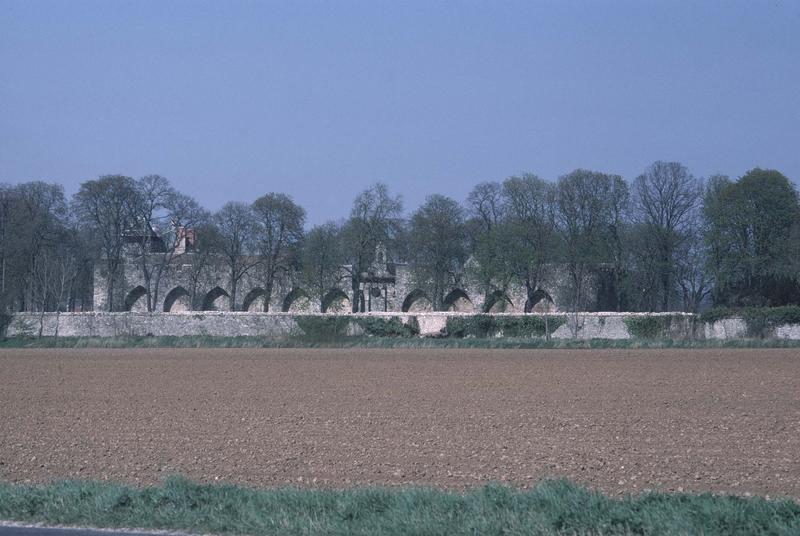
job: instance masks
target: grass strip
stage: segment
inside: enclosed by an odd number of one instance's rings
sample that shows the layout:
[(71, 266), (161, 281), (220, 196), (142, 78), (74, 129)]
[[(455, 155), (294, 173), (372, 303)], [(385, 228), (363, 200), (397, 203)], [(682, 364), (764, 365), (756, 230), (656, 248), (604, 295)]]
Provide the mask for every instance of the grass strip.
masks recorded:
[(624, 534), (787, 535), (800, 533), (800, 505), (788, 499), (774, 500), (728, 496), (654, 493), (613, 499), (563, 480), (545, 481), (527, 491), (492, 484), (464, 494), (421, 488), (391, 489), (363, 488), (340, 490), (309, 490), (291, 489), (258, 490), (226, 485), (199, 485), (180, 477), (170, 477), (163, 485), (139, 489), (111, 483), (69, 481), (43, 486), (18, 486), (0, 483), (0, 518), (7, 520), (112, 528), (120, 527), (177, 530), (195, 533), (259, 535), (328, 534), (380, 535), (399, 534), (587, 534), (620, 535)]
[(588, 340), (558, 339), (547, 340), (524, 337), (499, 337), (454, 339), (446, 338), (342, 336), (332, 338), (304, 337), (274, 338), (251, 336), (122, 336), (118, 337), (73, 337), (11, 338), (0, 341), (0, 349), (5, 348), (357, 348), (474, 348), (525, 349), (659, 349), (669, 348), (688, 349), (721, 348), (800, 348), (800, 340), (778, 339), (621, 339), (592, 339)]

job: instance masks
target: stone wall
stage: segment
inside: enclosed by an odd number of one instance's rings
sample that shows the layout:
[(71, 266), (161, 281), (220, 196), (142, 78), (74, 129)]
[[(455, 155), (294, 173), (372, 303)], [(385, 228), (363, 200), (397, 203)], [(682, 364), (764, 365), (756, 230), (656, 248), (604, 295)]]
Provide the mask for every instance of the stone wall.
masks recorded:
[(707, 339), (728, 339), (745, 338), (747, 335), (747, 326), (745, 321), (741, 318), (727, 318), (716, 321), (704, 323), (704, 337)]
[[(449, 318), (467, 318), (474, 316), (466, 313), (434, 312), (344, 314), (266, 313), (205, 311), (201, 312), (166, 313), (129, 312), (121, 313), (94, 312), (76, 313), (16, 313), (7, 328), (7, 337), (37, 336), (41, 328), (43, 336), (85, 336), (102, 337), (125, 336), (184, 336), (201, 335), (224, 336), (256, 336), (279, 338), (301, 334), (297, 319), (305, 317), (331, 318), (340, 317), (352, 319), (350, 332), (358, 332), (357, 322), (361, 318), (395, 318), (406, 324), (418, 325), (421, 336), (436, 336), (442, 334)], [(628, 324), (634, 319), (663, 319), (667, 327), (664, 335), (673, 339), (723, 339), (742, 338), (746, 336), (744, 322), (739, 319), (728, 319), (700, 325), (694, 315), (679, 313), (654, 314), (644, 313), (581, 313), (577, 317), (564, 313), (549, 315), (552, 326), (558, 325), (551, 335), (553, 339), (634, 339)], [(770, 336), (785, 339), (800, 339), (800, 326), (796, 325), (777, 326)], [(530, 318), (539, 315), (495, 314), (494, 319)]]
[(7, 329), (7, 337), (37, 335), (41, 325), (44, 336), (67, 336), (111, 337), (116, 336), (178, 336), (201, 335), (224, 336), (259, 336), (280, 338), (294, 334), (298, 327), (291, 314), (285, 314), (205, 311), (201, 312), (171, 313), (124, 312), (117, 313), (99, 312), (73, 313), (46, 313), (43, 317), (34, 313), (16, 313)]
[[(148, 272), (152, 274), (148, 282), (143, 277), (142, 257), (127, 257), (115, 277), (113, 311), (147, 312), (148, 288), (153, 312), (222, 311), (264, 312), (265, 278), (260, 266), (255, 266), (238, 281), (233, 309), (230, 304), (233, 291), (227, 275), (228, 270), (220, 258), (204, 258), (192, 253), (176, 256), (161, 268), (156, 257), (149, 260)], [(479, 270), (475, 262), (467, 262), (464, 272), (453, 277), (444, 293), (444, 310), (458, 312), (524, 313), (527, 309), (528, 296), (525, 286), (518, 281), (509, 283), (504, 289), (489, 287), (479, 279)], [(358, 300), (348, 271), (344, 266), (336, 283), (321, 294), (307, 287), (299, 273), (279, 273), (269, 299), (269, 311), (299, 313), (343, 312), (352, 310), (353, 302)], [(374, 268), (388, 277), (361, 289), (364, 294), (364, 310), (402, 312), (432, 311), (429, 282), (417, 280), (411, 267), (402, 263), (387, 263)], [(541, 300), (534, 307), (533, 312), (556, 311), (569, 302), (564, 271), (555, 265), (542, 268), (537, 287), (551, 296), (552, 302)], [(93, 310), (99, 312), (109, 310), (108, 297), (109, 277), (101, 262), (96, 267), (94, 274)], [(597, 300), (590, 300), (581, 307), (593, 311)], [(587, 295), (593, 294), (593, 282), (586, 280)]]
[[(225, 267), (216, 262), (207, 261), (198, 268), (194, 264), (197, 260), (194, 256), (187, 254), (175, 258), (173, 262), (165, 267), (156, 286), (156, 276), (152, 277), (149, 284), (154, 312), (176, 312), (209, 310), (230, 311), (230, 296), (232, 291)], [(117, 277), (114, 292), (114, 310), (122, 312), (147, 312), (146, 282), (142, 279), (142, 268), (137, 262), (129, 261), (123, 264)], [(319, 303), (310, 299), (297, 281), (296, 274), (283, 274), (275, 280), (269, 304), (269, 311), (319, 312)], [(263, 275), (256, 269), (252, 269), (238, 281), (236, 293), (236, 310), (264, 311)], [(108, 278), (104, 266), (98, 265), (95, 270), (93, 280), (94, 293), (93, 300), (93, 310), (99, 312), (108, 310)], [(155, 266), (149, 266), (150, 271), (155, 273)]]

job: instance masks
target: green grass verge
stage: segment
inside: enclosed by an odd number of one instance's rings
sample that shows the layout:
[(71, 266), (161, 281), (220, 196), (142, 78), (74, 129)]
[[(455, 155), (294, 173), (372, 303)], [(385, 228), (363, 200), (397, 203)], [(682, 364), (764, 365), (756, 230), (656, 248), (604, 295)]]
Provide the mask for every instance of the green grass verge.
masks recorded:
[(413, 338), (397, 337), (343, 336), (330, 338), (296, 337), (282, 339), (248, 336), (227, 337), (219, 336), (123, 336), (119, 337), (75, 337), (11, 338), (0, 341), (0, 349), (25, 348), (359, 348), (492, 348), (503, 349), (650, 349), (673, 348), (693, 349), (714, 348), (800, 348), (800, 340), (772, 339), (684, 340), (662, 339), (633, 339), (627, 340), (593, 339), (589, 340), (555, 339), (551, 340), (507, 337), (453, 339), (449, 338)]
[(792, 501), (726, 496), (654, 493), (614, 499), (562, 480), (543, 482), (529, 490), (518, 490), (494, 484), (463, 494), (427, 489), (409, 488), (403, 489), (359, 488), (343, 490), (307, 490), (291, 489), (257, 490), (225, 485), (199, 485), (175, 476), (160, 486), (139, 489), (116, 484), (72, 481), (37, 487), (0, 484), (0, 519), (63, 525), (179, 530), (195, 533), (263, 535), (322, 534), (386, 535), (391, 534), (624, 534), (787, 535), (800, 533), (800, 505)]

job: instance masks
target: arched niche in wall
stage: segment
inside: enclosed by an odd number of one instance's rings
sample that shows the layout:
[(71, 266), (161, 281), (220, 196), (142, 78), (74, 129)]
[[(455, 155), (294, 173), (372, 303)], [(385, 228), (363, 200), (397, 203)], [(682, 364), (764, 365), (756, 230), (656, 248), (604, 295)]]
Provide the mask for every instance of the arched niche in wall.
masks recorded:
[(178, 286), (169, 291), (164, 299), (163, 312), (183, 312), (192, 310), (191, 295), (184, 287)]

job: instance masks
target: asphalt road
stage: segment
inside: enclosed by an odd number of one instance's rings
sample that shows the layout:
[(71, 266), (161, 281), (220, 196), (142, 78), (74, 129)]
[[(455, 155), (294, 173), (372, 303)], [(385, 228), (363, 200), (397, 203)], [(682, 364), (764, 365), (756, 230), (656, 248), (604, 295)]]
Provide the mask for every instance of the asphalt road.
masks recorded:
[(155, 533), (121, 531), (109, 529), (101, 529), (65, 528), (56, 528), (32, 526), (4, 525), (0, 525), (0, 536), (152, 536), (155, 534), (162, 536), (166, 534), (172, 535), (176, 535), (180, 533), (153, 532)]

